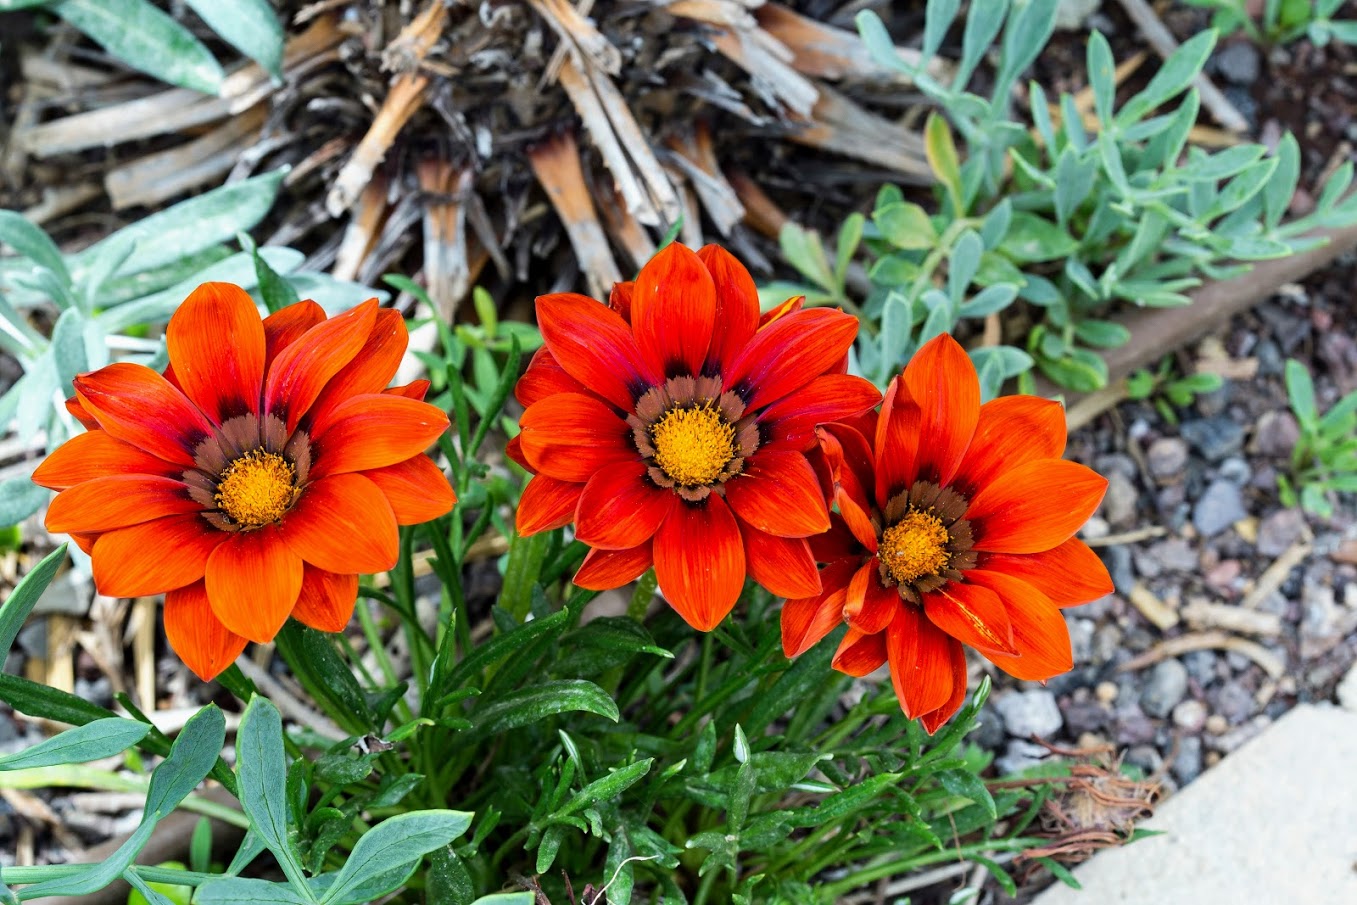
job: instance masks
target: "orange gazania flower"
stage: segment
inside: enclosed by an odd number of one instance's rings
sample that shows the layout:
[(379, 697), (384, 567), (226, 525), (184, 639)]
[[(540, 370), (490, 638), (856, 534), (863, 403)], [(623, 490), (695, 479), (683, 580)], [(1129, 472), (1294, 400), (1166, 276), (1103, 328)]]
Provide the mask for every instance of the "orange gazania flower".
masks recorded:
[(791, 300), (761, 319), (754, 280), (730, 254), (710, 244), (697, 253), (673, 243), (645, 265), (635, 282), (615, 285), (609, 306), (577, 294), (546, 295), (537, 300), (538, 319), (545, 343), (516, 387), (517, 398), (527, 407), (509, 454), (535, 476), (523, 491), (516, 527), (524, 536), (574, 522), (576, 537), (593, 548), (573, 580), (585, 588), (620, 587), (654, 566), (662, 593), (683, 618), (698, 630), (711, 630), (732, 610), (748, 574), (778, 596), (807, 596), (820, 590), (816, 567), (805, 539), (828, 529), (827, 474), (822, 481), (807, 455), (816, 448), (815, 424), (854, 416), (874, 406), (881, 396), (868, 381), (843, 374), (857, 319), (833, 309), (800, 310), (801, 298)]
[(45, 523), (53, 533), (68, 533), (92, 558), (94, 580), (101, 593), (122, 598), (165, 593), (165, 628), (171, 646), (194, 672), (207, 681), (232, 663), (248, 641), (269, 642), (291, 615), (315, 629), (336, 632), (347, 624), (356, 602), (357, 574), (388, 570), (398, 561), (397, 525), (423, 522), (448, 512), (456, 500), (444, 474), (423, 452), (449, 425), (445, 413), (422, 401), (427, 381), (386, 391), (408, 343), (401, 314), (377, 308), (376, 299), (328, 320), (318, 304), (303, 300), (262, 320), (250, 296), (234, 284), (207, 283), (195, 290), (174, 314), (166, 330), (170, 364), (164, 375), (138, 364), (116, 363), (77, 378), (68, 408), (88, 429), (53, 452), (34, 474), (35, 482), (57, 491)]
[(977, 373), (963, 349), (944, 334), (926, 344), (889, 387), (879, 416), (820, 428), (821, 443), (834, 475), (837, 507), (830, 532), (812, 542), (822, 569), (823, 592), (786, 603), (782, 616), (783, 646), (788, 657), (805, 652), (844, 620), (849, 626), (832, 663), (837, 670), (860, 677), (888, 662), (895, 691), (907, 717), (920, 718), (930, 734), (958, 710), (967, 688), (964, 643), (1016, 678), (1043, 681), (1072, 667), (1071, 644), (1060, 608), (1094, 600), (1112, 591), (1109, 575), (1097, 556), (1073, 535), (1099, 505), (1108, 482), (1085, 466), (1061, 459), (1066, 441), (1065, 415), (1059, 403), (1030, 396), (1008, 396), (980, 405)]

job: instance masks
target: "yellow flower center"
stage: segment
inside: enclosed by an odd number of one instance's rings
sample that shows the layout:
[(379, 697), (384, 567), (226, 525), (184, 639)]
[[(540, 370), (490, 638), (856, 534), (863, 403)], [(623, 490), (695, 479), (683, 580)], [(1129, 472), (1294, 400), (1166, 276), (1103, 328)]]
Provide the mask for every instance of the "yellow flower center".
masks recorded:
[(735, 457), (735, 431), (718, 410), (709, 404), (698, 407), (678, 408), (665, 414), (652, 428), (652, 438), (655, 449), (655, 461), (664, 472), (679, 485), (690, 487), (710, 484), (720, 476), (728, 463)]
[(234, 522), (248, 530), (277, 522), (287, 511), (295, 500), (297, 493), (294, 468), (280, 455), (255, 449), (234, 460), (223, 473), (219, 481), (215, 500), (219, 508)]
[(912, 509), (898, 522), (884, 531), (879, 547), (878, 556), (891, 576), (900, 584), (907, 584), (923, 576), (937, 574), (947, 565), (950, 555), (946, 549), (950, 534), (938, 517), (929, 512)]

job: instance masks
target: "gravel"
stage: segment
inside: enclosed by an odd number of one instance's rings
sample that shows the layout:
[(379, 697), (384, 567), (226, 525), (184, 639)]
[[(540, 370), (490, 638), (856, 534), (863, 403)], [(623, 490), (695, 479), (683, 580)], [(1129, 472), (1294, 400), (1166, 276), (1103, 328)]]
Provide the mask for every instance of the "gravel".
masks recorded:
[(1156, 439), (1146, 450), (1146, 461), (1149, 472), (1155, 477), (1162, 480), (1172, 478), (1180, 474), (1187, 465), (1189, 454), (1187, 444), (1181, 439), (1173, 437)]
[(1263, 519), (1259, 524), (1256, 547), (1259, 554), (1272, 557), (1278, 557), (1300, 538), (1306, 527), (1305, 519), (1299, 509), (1287, 508), (1278, 510)]
[(1127, 528), (1136, 520), (1139, 491), (1128, 477), (1118, 470), (1106, 475), (1109, 483), (1100, 510), (1103, 518), (1114, 528)]
[(1176, 659), (1167, 659), (1155, 665), (1145, 679), (1140, 697), (1140, 704), (1144, 711), (1150, 715), (1162, 719), (1167, 718), (1187, 693), (1189, 678), (1187, 669), (1182, 662)]
[(1198, 777), (1203, 769), (1203, 747), (1201, 737), (1197, 735), (1187, 735), (1180, 739), (1178, 751), (1171, 764), (1172, 773), (1179, 783), (1185, 785)]
[(1243, 428), (1227, 416), (1218, 416), (1182, 422), (1180, 435), (1209, 462), (1219, 462), (1240, 451), (1243, 445)]
[(1058, 733), (1064, 722), (1054, 694), (1045, 688), (1014, 692), (998, 697), (994, 705), (1003, 719), (1005, 728), (1009, 735), (1024, 738), (1034, 736), (1049, 738)]
[(1201, 534), (1209, 537), (1219, 534), (1248, 515), (1239, 486), (1229, 480), (1217, 479), (1210, 484), (1192, 507), (1192, 520), (1194, 528)]
[(1260, 59), (1258, 51), (1253, 44), (1246, 42), (1237, 42), (1226, 45), (1214, 57), (1213, 62), (1216, 70), (1224, 79), (1235, 84), (1245, 86), (1253, 84), (1258, 78), (1260, 70)]

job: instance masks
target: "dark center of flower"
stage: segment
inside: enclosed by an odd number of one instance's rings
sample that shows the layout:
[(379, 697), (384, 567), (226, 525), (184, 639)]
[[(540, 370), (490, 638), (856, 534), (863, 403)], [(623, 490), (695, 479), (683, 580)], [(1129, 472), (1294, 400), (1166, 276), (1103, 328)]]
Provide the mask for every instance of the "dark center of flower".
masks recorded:
[(660, 418), (651, 428), (655, 462), (666, 475), (682, 487), (693, 487), (710, 484), (722, 475), (726, 467), (737, 455), (734, 426), (727, 421), (719, 409), (709, 403), (699, 406), (672, 409)]
[(898, 584), (908, 584), (921, 577), (940, 573), (948, 566), (951, 555), (947, 549), (950, 534), (939, 517), (930, 511), (911, 509), (901, 520), (884, 531), (879, 546), (878, 556), (890, 575)]
[(214, 499), (219, 509), (237, 525), (246, 529), (258, 528), (278, 522), (296, 500), (298, 493), (295, 468), (280, 454), (254, 449), (232, 461), (220, 475)]

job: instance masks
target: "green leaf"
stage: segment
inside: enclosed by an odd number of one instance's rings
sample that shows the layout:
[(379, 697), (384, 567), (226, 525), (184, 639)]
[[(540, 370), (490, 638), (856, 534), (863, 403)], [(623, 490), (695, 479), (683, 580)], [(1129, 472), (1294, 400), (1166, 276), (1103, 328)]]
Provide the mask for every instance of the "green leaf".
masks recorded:
[(1087, 44), (1086, 61), (1089, 83), (1093, 92), (1096, 114), (1101, 123), (1108, 124), (1112, 121), (1115, 92), (1115, 65), (1111, 49), (1107, 40), (1100, 31), (1093, 30), (1089, 36)]
[(907, 202), (894, 202), (874, 210), (873, 221), (884, 238), (897, 248), (904, 250), (927, 250), (935, 246), (938, 236), (926, 211), (919, 205)]
[(111, 711), (89, 702), (84, 699), (48, 686), (0, 672), (0, 699), (17, 711), (27, 715), (75, 725), (83, 725), (94, 720), (117, 716)]
[(172, 84), (214, 95), (220, 91), (224, 74), (220, 65), (204, 45), (185, 28), (146, 0), (61, 0), (49, 8), (98, 43), (112, 55), (128, 65)]
[(832, 292), (836, 289), (835, 280), (818, 233), (804, 228), (792, 221), (788, 221), (779, 232), (779, 242), (784, 258), (806, 278), (820, 288)]
[(69, 287), (71, 279), (62, 256), (57, 246), (43, 230), (15, 211), (0, 210), (0, 243), (7, 244), (20, 255), (49, 270), (65, 285)]
[(309, 905), (313, 900), (297, 892), (288, 884), (252, 878), (229, 877), (208, 882), (199, 888), (194, 898), (195, 905), (292, 905)]
[(272, 268), (261, 254), (259, 248), (250, 240), (249, 249), (254, 268), (260, 295), (268, 311), (274, 313), (301, 300), (297, 291), (287, 279), (281, 276)]
[(1022, 350), (1009, 346), (1002, 345), (989, 347), (981, 347), (968, 352), (978, 371), (990, 360), (995, 360), (1004, 379), (1008, 379), (1030, 370), (1034, 364), (1032, 357)]
[(468, 812), (448, 810), (427, 810), (407, 813), (389, 818), (363, 835), (353, 849), (331, 887), (320, 901), (325, 905), (350, 905), (368, 900), (354, 896), (365, 884), (386, 873), (398, 870), (433, 851), (444, 847), (463, 834), (470, 825), (473, 815)]
[(275, 857), (295, 891), (306, 890), (305, 877), (290, 841), (287, 799), (287, 761), (285, 756), (281, 716), (273, 704), (263, 697), (254, 696), (247, 706), (240, 725), (236, 741), (238, 789), (241, 804), (251, 823), (251, 828)]
[(646, 758), (616, 770), (588, 784), (555, 812), (556, 817), (570, 815), (600, 802), (613, 801), (647, 774), (653, 764), (653, 758)]
[(983, 806), (991, 819), (997, 819), (997, 810), (994, 800), (982, 780), (974, 773), (965, 768), (940, 771), (937, 775), (939, 782), (948, 792), (968, 799)]
[(126, 275), (164, 266), (232, 239), (237, 233), (252, 228), (267, 214), (273, 203), (286, 172), (282, 169), (226, 185), (178, 203), (169, 208), (138, 220), (75, 256), (77, 283), (81, 271), (111, 243), (129, 242), (136, 247), (132, 254), (117, 271), (117, 275)]
[(441, 850), (433, 852), (430, 857), (430, 866), (426, 880), (426, 905), (471, 905), (475, 894), (475, 883), (465, 863), (449, 846)]
[(266, 0), (236, 0), (228, 4), (215, 0), (185, 0), (188, 4), (208, 26), (230, 45), (256, 61), (275, 78), (281, 79), (284, 44), (284, 33), (276, 12)]
[(961, 58), (951, 85), (957, 89), (964, 87), (998, 34), (1008, 11), (1009, 0), (991, 0), (982, 4), (978, 4), (969, 9), (965, 22)]
[(370, 730), (379, 731), (381, 727), (376, 726), (366, 698), (354, 675), (353, 670), (335, 650), (333, 638), (329, 635), (304, 626), (294, 620), (289, 620), (275, 638), (275, 642), (295, 671), (303, 684), (329, 714), (347, 730), (356, 733)]
[(105, 718), (65, 731), (26, 750), (0, 757), (0, 771), (88, 762), (116, 755), (123, 752), (146, 736), (152, 726), (137, 721), (118, 718)]
[(1147, 86), (1126, 103), (1116, 117), (1116, 125), (1125, 126), (1135, 122), (1174, 96), (1186, 90), (1201, 71), (1215, 44), (1216, 32), (1207, 29), (1185, 42), (1165, 60)]
[(926, 122), (924, 136), (926, 157), (931, 170), (940, 183), (945, 187), (952, 204), (952, 211), (955, 216), (964, 215), (963, 194), (959, 158), (951, 130), (944, 117), (931, 111)]
[(1289, 207), (1298, 182), (1300, 169), (1300, 152), (1297, 139), (1288, 131), (1283, 136), (1277, 147), (1276, 156), (1278, 165), (1263, 190), (1264, 221), (1266, 226), (1271, 229), (1279, 225)]
[(597, 714), (616, 723), (621, 716), (611, 695), (594, 683), (583, 680), (557, 680), (519, 689), (491, 702), (484, 702), (472, 712), (473, 732), (479, 735), (495, 734), (541, 721), (557, 714), (582, 711)]
[(532, 892), (526, 891), (522, 892), (508, 892), (492, 894), (478, 898), (470, 905), (532, 905), (536, 901)]
[(1069, 257), (1078, 249), (1079, 243), (1063, 229), (1046, 219), (1027, 211), (1015, 211), (1008, 232), (999, 250), (1015, 261), (1030, 263), (1056, 260)]
[(840, 228), (837, 240), (834, 273), (835, 281), (839, 286), (844, 284), (850, 264), (862, 240), (865, 224), (865, 217), (860, 213), (854, 212), (847, 216)]
[(961, 305), (958, 312), (961, 317), (981, 318), (1005, 309), (1017, 298), (1018, 286), (1010, 284), (996, 284), (987, 287), (975, 296)]
[(1314, 388), (1310, 373), (1302, 363), (1294, 359), (1288, 359), (1285, 365), (1284, 378), (1291, 407), (1303, 429), (1312, 429), (1318, 420), (1318, 413)]
[(46, 556), (21, 579), (0, 606), (0, 662), (6, 656), (23, 625), (43, 593), (52, 581), (66, 556), (67, 544), (63, 544)]
[(1055, 169), (1055, 185), (1053, 199), (1058, 221), (1063, 227), (1092, 191), (1096, 179), (1098, 168), (1096, 160), (1084, 156), (1067, 146), (1060, 154)]
[(1110, 321), (1094, 319), (1079, 320), (1075, 325), (1075, 334), (1078, 339), (1085, 344), (1102, 348), (1116, 348), (1128, 342), (1131, 337), (1130, 331), (1121, 324)]
[(1054, 30), (1056, 10), (1059, 0), (1026, 0), (1014, 4), (1004, 35), (1001, 61), (992, 96), (996, 108), (1005, 102), (1017, 78), (1031, 66), (1049, 40)]

